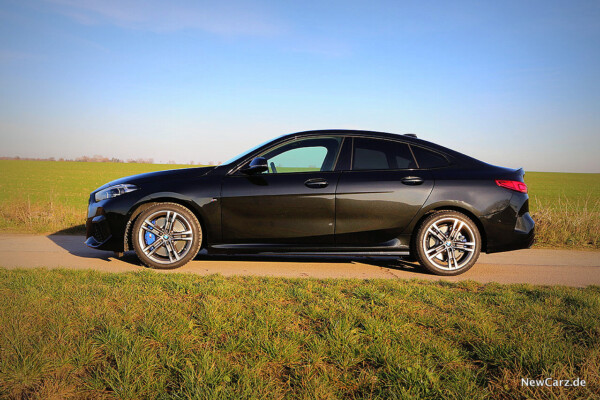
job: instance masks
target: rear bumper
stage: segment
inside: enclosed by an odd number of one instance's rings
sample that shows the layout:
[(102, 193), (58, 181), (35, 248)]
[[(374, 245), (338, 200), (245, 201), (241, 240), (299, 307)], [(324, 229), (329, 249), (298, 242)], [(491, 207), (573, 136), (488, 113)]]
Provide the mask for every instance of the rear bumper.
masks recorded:
[(526, 213), (517, 218), (517, 222), (513, 231), (505, 240), (488, 243), (487, 249), (487, 253), (501, 252), (529, 248), (534, 243), (535, 237), (535, 224), (528, 211)]
[(486, 252), (491, 253), (530, 248), (535, 239), (535, 224), (529, 212), (527, 194), (515, 193), (510, 200), (508, 206), (499, 212), (482, 219), (485, 228), (487, 240)]

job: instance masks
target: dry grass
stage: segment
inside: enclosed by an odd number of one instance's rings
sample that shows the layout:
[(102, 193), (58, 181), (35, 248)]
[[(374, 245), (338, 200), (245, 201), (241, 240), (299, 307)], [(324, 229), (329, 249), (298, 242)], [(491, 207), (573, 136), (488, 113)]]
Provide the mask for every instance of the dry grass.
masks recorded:
[(63, 233), (78, 234), (85, 232), (84, 225), (86, 216), (84, 210), (52, 201), (48, 202), (34, 202), (30, 200), (15, 199), (9, 202), (4, 202), (0, 203), (0, 230), (12, 232), (39, 233), (45, 234), (59, 232)]
[(535, 198), (535, 212), (531, 215), (536, 223), (536, 247), (559, 247), (600, 248), (600, 200), (589, 198), (583, 201), (573, 202), (565, 196), (560, 198), (553, 208), (546, 207), (539, 199)]

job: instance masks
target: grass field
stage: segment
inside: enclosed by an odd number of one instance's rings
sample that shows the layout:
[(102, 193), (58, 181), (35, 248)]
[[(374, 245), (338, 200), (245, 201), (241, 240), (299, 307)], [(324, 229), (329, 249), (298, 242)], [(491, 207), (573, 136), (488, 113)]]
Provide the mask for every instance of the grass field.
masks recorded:
[(530, 199), (530, 209), (536, 224), (536, 247), (557, 247), (600, 248), (600, 174), (555, 173), (535, 172), (526, 172), (524, 181), (528, 184)]
[[(149, 271), (134, 273), (108, 274), (91, 271), (42, 270), (0, 270), (0, 397), (17, 399), (110, 398), (133, 399), (181, 398), (218, 399), (272, 398), (325, 399), (396, 399), (400, 398), (443, 399), (571, 399), (600, 397), (600, 288), (543, 287), (520, 285), (377, 280), (326, 280), (160, 274)], [(585, 388), (522, 388), (521, 378), (546, 378), (586, 380)]]
[[(0, 160), (0, 231), (50, 233), (64, 230), (81, 233), (86, 211), (88, 197), (90, 192), (101, 185), (116, 178), (139, 173), (167, 169), (187, 167), (186, 165), (135, 164), (125, 163), (57, 162), (11, 160)], [(537, 230), (538, 246), (600, 248), (600, 174), (582, 174), (527, 172), (525, 178), (530, 190), (530, 208), (538, 225)]]
[(525, 179), (529, 189), (530, 201), (530, 209), (535, 212), (541, 209), (560, 210), (567, 206), (575, 210), (582, 210), (586, 209), (591, 210), (598, 207), (598, 202), (600, 202), (600, 174), (564, 173), (530, 172), (526, 172)]
[(0, 231), (10, 231), (36, 233), (50, 233), (71, 228), (74, 233), (81, 233), (87, 212), (87, 204), (90, 192), (102, 185), (117, 178), (146, 172), (189, 167), (188, 165), (156, 164), (73, 162), (5, 160), (0, 160), (0, 218)]

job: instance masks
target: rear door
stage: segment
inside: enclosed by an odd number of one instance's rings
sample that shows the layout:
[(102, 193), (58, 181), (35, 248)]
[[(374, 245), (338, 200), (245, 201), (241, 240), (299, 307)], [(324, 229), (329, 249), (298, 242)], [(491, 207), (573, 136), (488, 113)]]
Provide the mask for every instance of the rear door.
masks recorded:
[(411, 150), (406, 143), (391, 140), (355, 137), (352, 153), (351, 169), (341, 173), (336, 194), (336, 232), (335, 237), (337, 246), (373, 246), (385, 243), (398, 237), (420, 209), (430, 194), (434, 183), (430, 171), (418, 169)]

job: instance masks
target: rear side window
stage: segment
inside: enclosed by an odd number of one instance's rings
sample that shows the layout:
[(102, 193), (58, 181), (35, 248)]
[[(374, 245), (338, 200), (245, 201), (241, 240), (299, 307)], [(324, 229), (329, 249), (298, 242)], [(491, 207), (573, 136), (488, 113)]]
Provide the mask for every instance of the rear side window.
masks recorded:
[(426, 149), (420, 147), (414, 146), (410, 146), (418, 163), (420, 168), (426, 169), (431, 168), (445, 167), (449, 164), (448, 160), (442, 155)]
[(417, 168), (414, 160), (407, 144), (392, 141), (384, 140), (361, 138), (354, 138), (353, 170), (371, 170), (394, 169), (406, 169)]

